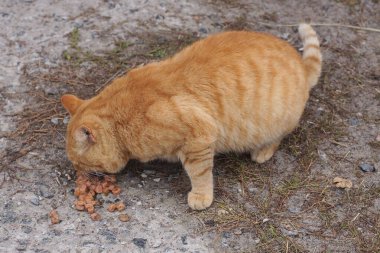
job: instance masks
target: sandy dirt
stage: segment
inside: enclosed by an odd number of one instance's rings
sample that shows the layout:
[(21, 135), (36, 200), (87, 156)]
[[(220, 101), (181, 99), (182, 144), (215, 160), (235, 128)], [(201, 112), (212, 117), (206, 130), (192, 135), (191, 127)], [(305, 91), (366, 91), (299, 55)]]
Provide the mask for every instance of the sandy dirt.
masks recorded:
[[(91, 221), (88, 214), (74, 210), (74, 171), (65, 154), (64, 139), (68, 116), (58, 102), (62, 93), (71, 92), (88, 99), (113, 78), (138, 65), (168, 57), (191, 42), (210, 34), (226, 30), (257, 30), (271, 33), (286, 40), (300, 50), (301, 45), (295, 27), (275, 26), (310, 21), (314, 23), (335, 23), (380, 29), (380, 5), (377, 0), (305, 1), (236, 1), (232, 0), (160, 1), (111, 1), (5, 0), (0, 2), (0, 47), (2, 51), (0, 64), (0, 252), (295, 252), (378, 252), (380, 248), (380, 67), (380, 33), (336, 26), (315, 26), (320, 38), (324, 60), (323, 73), (318, 85), (313, 90), (299, 128), (285, 139), (272, 159), (261, 165), (251, 162), (247, 154), (221, 154), (215, 160), (215, 201), (209, 209), (201, 212), (190, 211), (186, 202), (186, 195), (190, 188), (189, 180), (180, 165), (158, 162), (143, 164), (131, 162), (117, 178), (123, 190), (120, 196), (105, 196), (98, 198), (104, 205), (98, 209), (103, 219), (97, 222)], [(105, 206), (116, 201), (123, 201), (131, 221), (120, 223), (117, 214), (107, 212)], [(351, 189), (339, 189), (332, 184), (335, 176), (350, 180), (353, 185)], [(51, 225), (49, 211), (57, 209), (61, 220), (59, 224)]]

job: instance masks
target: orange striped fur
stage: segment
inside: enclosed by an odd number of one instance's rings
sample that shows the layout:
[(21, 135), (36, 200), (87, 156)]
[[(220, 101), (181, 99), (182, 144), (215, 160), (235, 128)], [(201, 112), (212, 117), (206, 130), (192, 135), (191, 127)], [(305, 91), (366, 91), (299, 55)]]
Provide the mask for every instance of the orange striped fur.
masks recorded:
[(126, 75), (115, 80), (98, 95), (88, 100), (82, 100), (72, 95), (64, 95), (61, 100), (64, 106), (72, 116), (67, 129), (67, 154), (76, 169), (81, 170), (115, 173), (121, 170), (131, 158), (145, 162), (155, 159), (180, 160), (191, 180), (192, 189), (188, 196), (189, 206), (194, 209), (204, 209), (211, 205), (213, 198), (213, 179), (212, 172), (214, 153), (231, 151), (251, 153), (252, 160), (261, 163), (271, 158), (283, 137), (288, 134), (296, 127), (303, 112), (311, 88), (317, 83), (321, 70), (321, 56), (317, 35), (309, 25), (303, 24), (298, 28), (304, 44), (303, 58), (286, 42), (267, 34), (252, 32), (226, 32), (210, 36), (191, 45), (169, 59), (132, 70)]

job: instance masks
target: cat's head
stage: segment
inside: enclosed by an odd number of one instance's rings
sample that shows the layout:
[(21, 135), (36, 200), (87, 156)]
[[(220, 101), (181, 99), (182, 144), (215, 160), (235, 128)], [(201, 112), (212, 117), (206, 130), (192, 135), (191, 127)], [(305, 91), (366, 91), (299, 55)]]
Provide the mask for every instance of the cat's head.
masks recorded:
[(63, 95), (61, 101), (66, 110), (70, 113), (71, 118), (68, 124), (66, 139), (66, 150), (69, 159), (77, 170), (89, 172), (96, 172), (117, 173), (125, 166), (128, 161), (128, 156), (122, 153), (119, 142), (115, 134), (112, 122), (101, 117), (102, 113), (106, 108), (94, 108), (94, 101), (90, 100), (82, 100), (73, 95)]

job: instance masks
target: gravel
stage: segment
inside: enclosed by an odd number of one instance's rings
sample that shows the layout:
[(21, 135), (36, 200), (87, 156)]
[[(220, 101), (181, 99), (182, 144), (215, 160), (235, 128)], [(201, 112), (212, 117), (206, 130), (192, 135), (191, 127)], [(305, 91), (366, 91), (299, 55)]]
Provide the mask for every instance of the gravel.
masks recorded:
[(374, 166), (370, 164), (364, 163), (365, 164), (361, 164), (359, 165), (360, 169), (364, 172), (375, 172), (375, 168)]
[(147, 241), (147, 239), (141, 238), (134, 238), (132, 241), (134, 244), (140, 248), (145, 248)]

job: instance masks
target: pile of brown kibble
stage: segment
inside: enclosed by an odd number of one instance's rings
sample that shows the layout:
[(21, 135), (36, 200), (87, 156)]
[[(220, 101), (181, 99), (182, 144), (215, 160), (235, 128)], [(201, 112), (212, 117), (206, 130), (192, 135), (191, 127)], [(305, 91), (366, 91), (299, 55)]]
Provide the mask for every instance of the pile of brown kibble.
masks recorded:
[[(95, 207), (100, 205), (99, 201), (96, 200), (96, 194), (103, 194), (107, 196), (108, 194), (119, 195), (121, 191), (120, 187), (116, 183), (116, 177), (108, 175), (101, 177), (103, 178), (94, 177), (90, 177), (85, 174), (77, 172), (76, 186), (74, 194), (77, 198), (74, 204), (76, 209), (80, 211), (86, 211), (89, 213), (92, 220), (97, 221), (101, 220), (101, 216), (96, 212)], [(123, 202), (116, 202), (118, 203), (113, 203), (108, 206), (107, 210), (111, 212), (117, 211), (121, 211), (125, 210), (125, 206)], [(128, 215), (124, 214), (119, 214), (119, 220), (125, 222), (129, 220)]]

